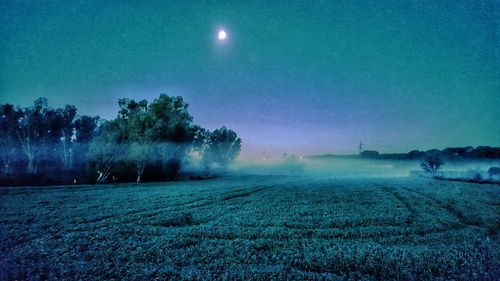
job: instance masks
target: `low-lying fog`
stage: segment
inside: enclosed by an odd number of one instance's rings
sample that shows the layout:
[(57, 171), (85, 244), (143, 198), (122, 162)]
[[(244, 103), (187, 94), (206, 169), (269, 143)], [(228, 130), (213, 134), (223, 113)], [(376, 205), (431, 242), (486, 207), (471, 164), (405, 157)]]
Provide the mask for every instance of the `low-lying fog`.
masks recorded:
[[(237, 173), (247, 174), (270, 175), (297, 175), (320, 176), (345, 177), (396, 177), (409, 176), (411, 171), (422, 171), (419, 160), (374, 160), (347, 158), (317, 159), (306, 158), (302, 159), (285, 160), (270, 162), (238, 162), (233, 165), (232, 170)], [(446, 162), (439, 171), (487, 171), (489, 167), (500, 165), (500, 161), (475, 161), (471, 162)]]

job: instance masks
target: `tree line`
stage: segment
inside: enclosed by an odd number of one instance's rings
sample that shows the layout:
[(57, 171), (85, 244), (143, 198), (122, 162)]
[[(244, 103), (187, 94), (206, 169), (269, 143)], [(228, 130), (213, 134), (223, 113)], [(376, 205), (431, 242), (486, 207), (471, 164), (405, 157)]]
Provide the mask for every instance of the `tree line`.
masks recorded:
[(223, 127), (212, 132), (193, 123), (193, 118), (188, 111), (188, 104), (179, 96), (175, 97), (162, 94), (151, 102), (146, 100), (118, 99), (119, 110), (115, 119), (107, 120), (97, 117), (77, 114), (77, 107), (68, 104), (63, 108), (50, 107), (46, 98), (37, 98), (30, 107), (21, 107), (10, 104), (0, 104), (0, 183), (4, 185), (89, 183), (158, 181), (175, 179), (183, 167), (189, 163), (194, 164), (206, 173), (216, 169), (225, 169), (239, 154), (241, 147), (241, 140), (233, 130)]
[(441, 150), (437, 149), (433, 149), (425, 151), (414, 150), (407, 153), (403, 153), (381, 154), (377, 151), (365, 150), (360, 153), (359, 157), (367, 159), (392, 160), (418, 160), (423, 159), (430, 155), (438, 155), (443, 159), (450, 161), (488, 160), (495, 159), (500, 159), (500, 147), (480, 146), (475, 148), (471, 146), (465, 147), (451, 147)]

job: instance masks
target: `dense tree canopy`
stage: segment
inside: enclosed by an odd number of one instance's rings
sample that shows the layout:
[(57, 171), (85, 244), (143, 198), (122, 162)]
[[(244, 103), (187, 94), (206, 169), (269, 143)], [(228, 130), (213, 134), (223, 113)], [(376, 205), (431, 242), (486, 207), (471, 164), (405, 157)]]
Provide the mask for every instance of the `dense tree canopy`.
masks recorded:
[(7, 104), (0, 105), (0, 177), (11, 180), (11, 184), (34, 184), (38, 182), (26, 182), (27, 177), (34, 180), (42, 178), (47, 183), (86, 182), (134, 181), (141, 182), (145, 177), (149, 180), (166, 180), (175, 178), (182, 167), (189, 159), (188, 155), (193, 151), (199, 152), (203, 157), (203, 162), (206, 167), (215, 166), (226, 167), (238, 156), (241, 146), (241, 141), (234, 131), (223, 127), (212, 133), (193, 123), (193, 118), (188, 111), (188, 104), (180, 97), (173, 97), (163, 94), (150, 102), (146, 100), (118, 99), (119, 110), (115, 119), (108, 121), (89, 116), (78, 116), (76, 106), (67, 105), (63, 108), (51, 108), (45, 98), (38, 98), (31, 107), (22, 108)]
[(210, 168), (212, 164), (216, 165), (224, 169), (239, 155), (241, 148), (241, 139), (237, 137), (237, 134), (233, 131), (223, 126), (222, 128), (214, 130), (213, 132), (205, 131), (198, 135), (201, 140), (202, 150), (201, 148), (202, 159), (206, 169)]
[(150, 103), (145, 100), (137, 101), (126, 99), (120, 99), (118, 103), (120, 108), (118, 115), (114, 122), (121, 125), (123, 129), (123, 141), (127, 147), (128, 159), (133, 162), (136, 170), (136, 181), (140, 182), (147, 166), (158, 162), (162, 170), (170, 177), (175, 176), (180, 168), (180, 164), (186, 157), (187, 150), (192, 144), (196, 128), (192, 123), (193, 118), (188, 112), (188, 104), (184, 102), (183, 97), (171, 97), (163, 94)]

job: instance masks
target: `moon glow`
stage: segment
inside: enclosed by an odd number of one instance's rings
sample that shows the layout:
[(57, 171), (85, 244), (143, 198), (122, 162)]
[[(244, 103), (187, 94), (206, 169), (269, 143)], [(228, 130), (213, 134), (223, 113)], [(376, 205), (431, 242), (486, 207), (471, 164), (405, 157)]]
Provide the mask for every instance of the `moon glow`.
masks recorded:
[(218, 33), (218, 40), (220, 41), (224, 41), (226, 39), (227, 35), (227, 34), (224, 30), (220, 30)]

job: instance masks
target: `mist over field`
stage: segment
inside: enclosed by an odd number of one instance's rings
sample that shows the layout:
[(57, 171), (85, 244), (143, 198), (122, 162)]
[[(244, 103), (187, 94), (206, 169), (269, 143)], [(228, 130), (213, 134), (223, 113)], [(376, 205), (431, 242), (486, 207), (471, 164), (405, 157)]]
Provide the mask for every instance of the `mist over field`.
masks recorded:
[(427, 281), (500, 281), (500, 0), (365, 0), (361, 1), (265, 0), (239, 1), (222, 0), (72, 1), (0, 0), (0, 281), (39, 280), (196, 280)]
[(130, 279), (209, 280), (220, 279), (255, 280), (268, 279), (291, 280), (498, 280), (500, 257), (498, 219), (499, 185), (485, 185), (404, 177), (361, 177), (339, 178), (299, 176), (233, 176), (197, 181), (179, 181), (164, 183), (93, 185), (79, 187), (17, 188), (0, 190), (0, 210), (2, 217), (0, 224), (0, 276), (1, 280), (40, 279), (91, 279), (95, 280)]
[[(292, 160), (286, 159), (267, 161), (238, 161), (231, 166), (227, 174), (283, 175), (342, 178), (343, 177), (409, 177), (411, 171), (421, 171), (421, 160), (375, 160), (348, 158), (324, 159), (316, 159), (308, 157), (304, 157), (301, 159), (297, 158)], [(500, 166), (500, 160), (477, 160), (474, 161), (446, 162), (441, 168), (442, 170), (459, 172), (476, 171), (486, 172), (490, 167)]]

